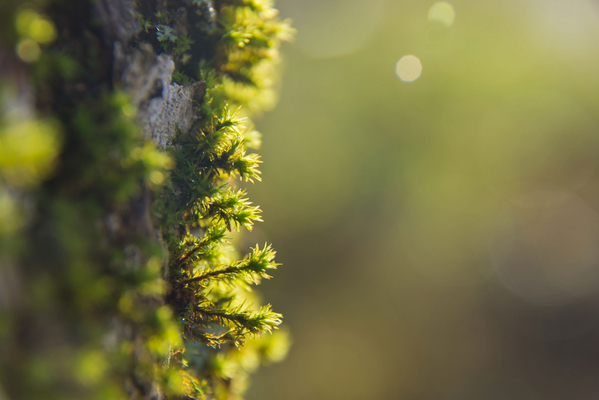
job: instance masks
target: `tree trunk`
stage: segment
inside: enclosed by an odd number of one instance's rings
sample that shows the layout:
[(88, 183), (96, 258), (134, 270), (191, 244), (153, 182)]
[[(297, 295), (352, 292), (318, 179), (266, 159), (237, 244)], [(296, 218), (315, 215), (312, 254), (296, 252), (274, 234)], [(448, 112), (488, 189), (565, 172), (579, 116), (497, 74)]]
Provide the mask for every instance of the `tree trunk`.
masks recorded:
[[(183, 216), (190, 214), (179, 204), (184, 189), (167, 176), (173, 162), (164, 153), (174, 139), (204, 133), (197, 125), (209, 120), (202, 108), (208, 87), (202, 78), (182, 85), (172, 81), (173, 73), (219, 57), (213, 46), (223, 40), (215, 32), (214, 9), (209, 1), (144, 1), (137, 5), (131, 0), (48, 1), (24, 8), (15, 0), (0, 5), (0, 22), (5, 27), (0, 36), (1, 89), (0, 160), (0, 399), (90, 399), (241, 398), (244, 377), (253, 367), (242, 369), (241, 357), (231, 352), (247, 338), (277, 326), (278, 314), (237, 309), (214, 312), (218, 299), (209, 306), (197, 305), (209, 297), (205, 281), (229, 274), (232, 281), (248, 274), (257, 282), (274, 264), (269, 248), (254, 250), (254, 255), (225, 267), (211, 265), (209, 274), (197, 276), (197, 265), (206, 265), (195, 247), (184, 256), (174, 255), (180, 240), (191, 240), (194, 228), (200, 233), (195, 242), (205, 240), (217, 222), (230, 230), (232, 222), (208, 210), (198, 222), (168, 223), (172, 210)], [(204, 178), (218, 182), (224, 172), (234, 176), (237, 170), (226, 170), (222, 150), (217, 164)], [(279, 357), (267, 354), (268, 341), (246, 347), (266, 361)], [(174, 26), (172, 36), (155, 36), (166, 25), (157, 23), (166, 12)], [(236, 375), (219, 371), (226, 361), (242, 372)], [(262, 255), (264, 263), (258, 272), (246, 268)], [(243, 6), (244, 2), (219, 2), (220, 9)], [(193, 42), (202, 47), (201, 56), (187, 52)], [(213, 332), (219, 324), (229, 330), (220, 336)], [(257, 325), (252, 316), (275, 319)], [(251, 228), (252, 213), (247, 221), (232, 223)], [(214, 67), (217, 72), (234, 76), (236, 72)], [(215, 200), (206, 194), (203, 202), (214, 205)], [(234, 205), (247, 210), (245, 198)], [(197, 342), (210, 339), (208, 346)], [(244, 101), (229, 100), (243, 106)], [(188, 20), (200, 20), (191, 26)]]

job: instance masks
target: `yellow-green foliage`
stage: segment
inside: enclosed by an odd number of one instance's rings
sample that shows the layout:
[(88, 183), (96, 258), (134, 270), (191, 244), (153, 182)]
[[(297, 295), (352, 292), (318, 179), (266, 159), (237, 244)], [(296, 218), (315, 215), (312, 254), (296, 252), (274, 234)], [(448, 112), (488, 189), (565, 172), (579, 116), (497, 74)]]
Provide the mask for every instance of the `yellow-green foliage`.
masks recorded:
[(43, 121), (32, 119), (17, 121), (8, 121), (0, 130), (0, 170), (2, 177), (8, 184), (20, 187), (26, 187), (38, 184), (53, 171), (60, 146), (60, 127), (49, 121)]
[(273, 79), (276, 75), (275, 67), (279, 60), (279, 47), (281, 41), (289, 41), (293, 36), (294, 32), (288, 20), (281, 21), (277, 17), (279, 12), (272, 7), (272, 1), (255, 1), (245, 0), (241, 1), (222, 2), (220, 17), (225, 32), (217, 47), (217, 60), (221, 60), (218, 69), (222, 76), (223, 89), (226, 97), (232, 102), (245, 105), (253, 112), (268, 109), (274, 105), (275, 97), (273, 90)]
[(36, 186), (54, 170), (60, 143), (60, 130), (56, 123), (31, 119), (16, 121), (7, 119), (0, 127), (0, 235), (14, 234), (24, 224), (24, 213), (20, 204), (22, 200), (16, 191), (10, 189), (28, 189)]
[[(156, 364), (165, 358), (170, 344), (181, 345), (180, 327), (173, 321), (171, 309), (161, 305), (165, 294), (160, 247), (130, 224), (131, 202), (144, 196), (144, 187), (155, 188), (163, 182), (172, 163), (169, 157), (141, 138), (132, 106), (125, 95), (112, 89), (111, 84), (98, 80), (94, 83), (65, 72), (65, 65), (83, 67), (98, 63), (99, 54), (80, 54), (62, 41), (63, 29), (73, 29), (75, 17), (59, 7), (53, 9), (54, 14), (66, 19), (71, 26), (58, 27), (42, 8), (19, 8), (13, 3), (9, 33), (2, 38), (10, 40), (15, 52), (7, 57), (7, 64), (19, 66), (6, 71), (1, 81), (0, 158), (0, 289), (3, 293), (0, 309), (0, 342), (2, 346), (0, 364), (0, 392), (12, 399), (127, 399), (132, 394), (127, 387), (133, 379), (157, 379)], [(35, 58), (23, 50), (23, 42), (35, 50)], [(87, 89), (73, 94), (68, 89), (79, 86)], [(28, 89), (34, 91), (34, 102), (27, 100)], [(79, 36), (94, 36), (88, 30)]]

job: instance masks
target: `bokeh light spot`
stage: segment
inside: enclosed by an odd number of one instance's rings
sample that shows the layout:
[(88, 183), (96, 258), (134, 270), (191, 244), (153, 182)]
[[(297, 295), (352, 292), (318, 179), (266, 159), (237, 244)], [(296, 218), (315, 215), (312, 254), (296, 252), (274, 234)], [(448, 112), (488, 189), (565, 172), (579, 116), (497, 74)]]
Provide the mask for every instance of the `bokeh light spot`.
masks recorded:
[(122, 106), (122, 111), (127, 117), (131, 117), (135, 114), (135, 110), (133, 106), (131, 104), (127, 103)]
[(45, 19), (40, 18), (33, 21), (30, 27), (29, 32), (30, 36), (39, 43), (44, 44), (49, 44), (55, 41), (57, 35), (56, 30), (52, 22)]
[(39, 18), (39, 14), (34, 11), (30, 9), (24, 9), (17, 14), (15, 22), (16, 22), (16, 28), (20, 35), (24, 36), (28, 36), (30, 27), (33, 21)]
[(41, 49), (36, 41), (28, 38), (24, 38), (17, 45), (16, 51), (19, 57), (24, 61), (28, 63), (32, 63), (40, 59), (41, 53)]
[(150, 180), (153, 184), (158, 185), (162, 184), (164, 181), (164, 175), (162, 172), (158, 171), (153, 171), (150, 175)]
[(396, 65), (396, 73), (400, 80), (410, 83), (418, 79), (422, 72), (422, 66), (421, 62), (419, 58), (413, 55), (407, 55), (400, 58)]
[(454, 7), (450, 3), (446, 2), (437, 2), (429, 9), (428, 16), (428, 20), (432, 23), (441, 25), (445, 27), (449, 27), (454, 24), (456, 14)]
[(16, 24), (17, 30), (21, 36), (30, 38), (41, 44), (50, 44), (57, 38), (57, 32), (55, 26), (51, 21), (30, 9), (26, 9), (19, 12), (16, 18)]
[(108, 364), (104, 355), (99, 351), (94, 350), (90, 351), (82, 351), (77, 355), (77, 359), (74, 371), (76, 378), (83, 384), (93, 384), (99, 382), (103, 377), (108, 368)]

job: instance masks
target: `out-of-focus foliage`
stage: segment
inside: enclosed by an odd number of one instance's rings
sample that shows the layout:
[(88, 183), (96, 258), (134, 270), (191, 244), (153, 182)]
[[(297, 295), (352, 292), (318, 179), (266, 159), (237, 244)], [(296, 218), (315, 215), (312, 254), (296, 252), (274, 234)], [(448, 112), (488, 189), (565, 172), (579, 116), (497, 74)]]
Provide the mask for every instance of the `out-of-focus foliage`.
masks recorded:
[[(46, 48), (75, 23), (68, 11), (49, 7), (49, 14), (30, 6), (13, 10), (10, 26), (16, 31), (1, 38), (12, 41), (14, 52), (6, 55), (2, 80), (2, 117), (0, 129), (0, 300), (1, 350), (0, 372), (3, 397), (24, 399), (126, 398), (131, 394), (128, 386), (136, 376), (154, 377), (154, 361), (165, 356), (169, 343), (181, 343), (179, 328), (158, 305), (165, 294), (161, 272), (160, 249), (130, 225), (129, 208), (131, 200), (142, 195), (143, 187), (158, 187), (171, 165), (170, 158), (141, 139), (126, 96), (110, 90), (110, 85), (96, 85), (65, 72), (69, 65), (98, 64), (98, 54), (79, 58), (76, 49), (61, 49), (59, 45)], [(140, 347), (133, 342), (134, 335), (114, 331), (117, 325), (127, 329), (140, 329), (149, 346)], [(89, 85), (98, 91), (96, 96), (82, 92), (68, 93), (70, 86)], [(22, 51), (25, 40), (34, 41), (35, 57)], [(66, 19), (70, 23), (57, 29), (50, 14)], [(134, 261), (129, 254), (143, 249), (146, 257)]]
[[(57, 121), (37, 118), (31, 111), (26, 94), (19, 93), (19, 86), (8, 74), (0, 80), (0, 203), (0, 235), (14, 234), (24, 223), (25, 213), (21, 191), (35, 187), (53, 171), (61, 142), (61, 129)], [(6, 45), (15, 47), (16, 55), (24, 61), (29, 62), (37, 60), (41, 52), (39, 44), (44, 45), (51, 44), (56, 38), (56, 31), (52, 22), (42, 15), (30, 8), (15, 10), (15, 2), (7, 2), (2, 6), (4, 31), (1, 33)], [(5, 61), (9, 67), (11, 57), (6, 56)], [(18, 81), (18, 71), (13, 71)]]
[(58, 127), (47, 121), (26, 120), (6, 123), (0, 132), (0, 168), (5, 182), (12, 186), (24, 187), (36, 185), (52, 172), (59, 149), (59, 131)]

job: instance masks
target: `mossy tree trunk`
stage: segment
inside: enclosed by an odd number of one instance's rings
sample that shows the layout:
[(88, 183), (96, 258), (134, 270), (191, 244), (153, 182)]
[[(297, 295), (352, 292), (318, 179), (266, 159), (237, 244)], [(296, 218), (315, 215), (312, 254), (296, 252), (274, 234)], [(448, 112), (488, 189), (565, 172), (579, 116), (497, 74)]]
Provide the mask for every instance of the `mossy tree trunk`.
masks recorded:
[(1, 39), (0, 206), (0, 399), (88, 399), (241, 398), (248, 373), (261, 363), (280, 359), (286, 350), (284, 335), (260, 337), (280, 324), (280, 316), (263, 307), (241, 306), (251, 295), (246, 289), (276, 267), (270, 247), (258, 248), (238, 262), (225, 242), (227, 229), (251, 228), (259, 210), (243, 198), (244, 192), (234, 188), (232, 178), (257, 179), (257, 155), (245, 155), (245, 149), (257, 141), (257, 133), (244, 125), (228, 105), (256, 111), (264, 107), (271, 89), (256, 72), (275, 62), (278, 43), (292, 32), (265, 1), (210, 1), (48, 0), (25, 5), (9, 0), (0, 6)]

